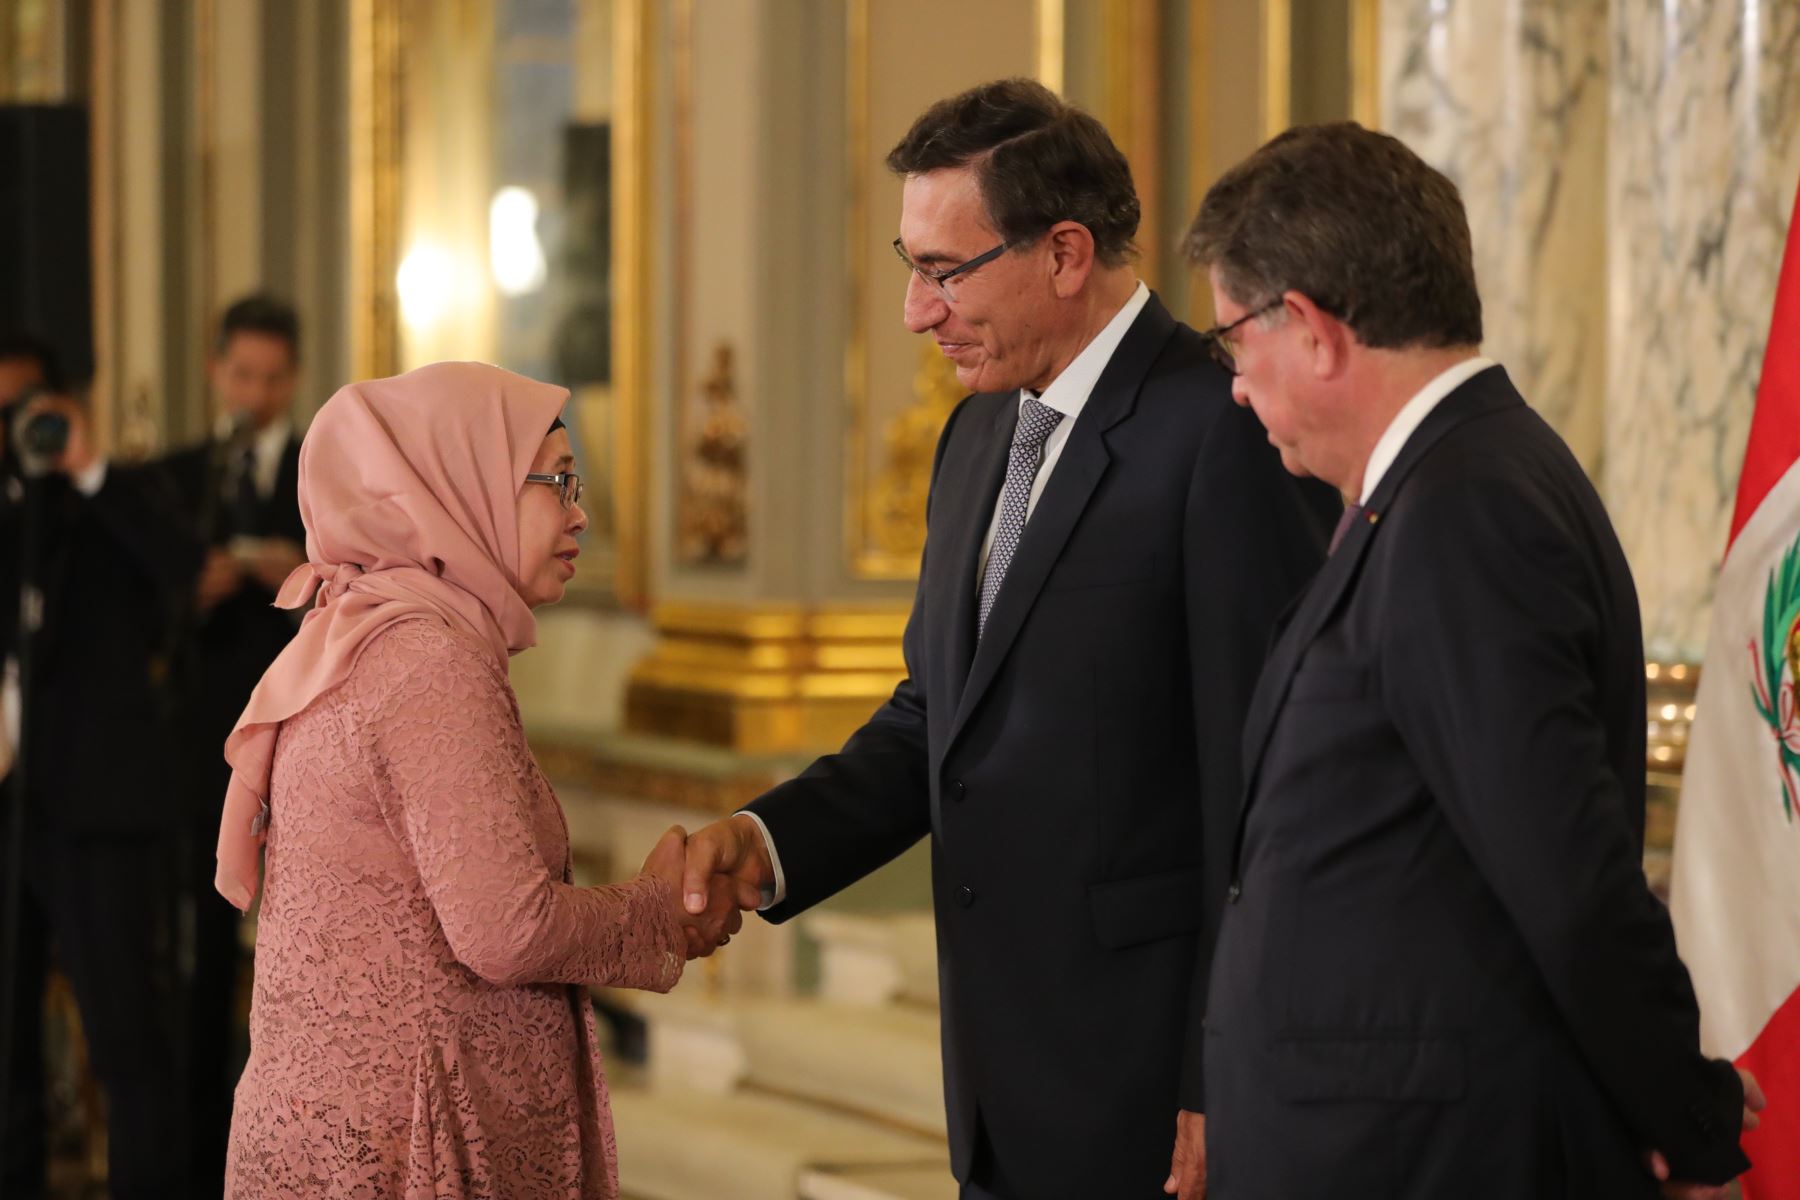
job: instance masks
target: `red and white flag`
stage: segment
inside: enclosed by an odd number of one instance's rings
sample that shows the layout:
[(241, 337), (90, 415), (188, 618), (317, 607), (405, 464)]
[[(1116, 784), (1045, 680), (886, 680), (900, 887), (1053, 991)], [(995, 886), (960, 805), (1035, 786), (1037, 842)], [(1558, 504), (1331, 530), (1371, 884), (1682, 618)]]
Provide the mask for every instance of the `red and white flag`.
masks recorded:
[(1754, 1072), (1769, 1100), (1760, 1128), (1743, 1139), (1754, 1166), (1744, 1180), (1744, 1200), (1800, 1200), (1800, 689), (1800, 207), (1798, 202), (1788, 238), (1726, 556), (1717, 584), (1714, 612), (1684, 776), (1675, 842), (1671, 903), (1681, 955), (1690, 969), (1700, 1004), (1704, 1048)]

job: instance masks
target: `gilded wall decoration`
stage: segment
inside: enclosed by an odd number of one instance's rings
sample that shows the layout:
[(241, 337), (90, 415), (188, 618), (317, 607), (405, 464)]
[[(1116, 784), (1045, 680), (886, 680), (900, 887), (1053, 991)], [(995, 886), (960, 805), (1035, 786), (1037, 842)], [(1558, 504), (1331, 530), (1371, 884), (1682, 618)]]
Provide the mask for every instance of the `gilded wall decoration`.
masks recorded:
[(691, 434), (683, 450), (678, 534), (680, 557), (686, 565), (741, 566), (746, 562), (748, 534), (747, 417), (737, 393), (732, 347), (721, 341), (714, 349), (711, 369), (698, 388), (698, 408), (690, 422)]
[(927, 338), (920, 344), (919, 367), (913, 381), (914, 401), (884, 425), (882, 467), (877, 478), (875, 541), (881, 552), (896, 559), (916, 561), (923, 550), (926, 532), (925, 513), (937, 440), (953, 408), (968, 394), (956, 380), (955, 367)]

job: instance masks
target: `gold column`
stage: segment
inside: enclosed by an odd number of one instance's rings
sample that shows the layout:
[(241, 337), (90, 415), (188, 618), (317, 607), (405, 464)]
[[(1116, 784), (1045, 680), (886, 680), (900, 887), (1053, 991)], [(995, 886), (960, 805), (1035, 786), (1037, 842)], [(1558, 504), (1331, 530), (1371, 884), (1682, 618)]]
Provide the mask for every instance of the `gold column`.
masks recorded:
[(1286, 129), (1291, 124), (1292, 0), (1262, 0), (1262, 37), (1264, 69), (1262, 118), (1265, 139), (1270, 138)]
[(1064, 91), (1065, 77), (1065, 33), (1067, 0), (1037, 0), (1035, 35), (1038, 80), (1053, 91), (1060, 94)]
[(616, 596), (626, 607), (641, 608), (648, 593), (647, 418), (650, 383), (650, 187), (653, 163), (650, 150), (651, 86), (656, 30), (656, 5), (650, 0), (614, 0), (614, 85), (616, 98), (612, 129), (615, 172), (612, 243), (616, 294), (612, 310), (614, 361), (613, 485), (612, 498), (616, 523), (614, 582)]
[(399, 213), (400, 127), (400, 0), (351, 0), (350, 16), (351, 262), (351, 370), (356, 379), (380, 378), (396, 373), (398, 363), (397, 299), (395, 289)]
[(1373, 129), (1380, 127), (1380, 38), (1381, 0), (1352, 0), (1351, 21), (1351, 47), (1352, 117), (1366, 128)]

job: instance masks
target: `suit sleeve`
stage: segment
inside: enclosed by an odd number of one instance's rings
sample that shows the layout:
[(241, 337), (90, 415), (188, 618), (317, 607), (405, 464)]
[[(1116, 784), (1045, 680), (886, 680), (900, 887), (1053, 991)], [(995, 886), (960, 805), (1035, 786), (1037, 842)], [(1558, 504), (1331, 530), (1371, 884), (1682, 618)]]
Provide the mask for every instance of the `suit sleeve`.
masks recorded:
[(101, 488), (85, 502), (119, 549), (168, 592), (180, 592), (193, 585), (205, 551), (191, 522), (184, 517), (170, 481), (158, 467), (110, 465)]
[[(924, 678), (926, 564), (932, 551), (928, 542), (921, 561), (918, 589), (902, 640), (907, 674), (891, 696), (837, 753), (820, 758), (795, 779), (780, 785), (745, 807), (762, 820), (781, 859), (786, 886), (785, 898), (761, 912), (772, 924), (788, 920), (891, 861), (930, 831), (929, 747)], [(951, 413), (937, 447), (930, 495), (935, 495), (938, 469), (964, 405)]]
[(1232, 406), (1209, 433), (1195, 464), (1188, 491), (1184, 554), (1187, 636), (1199, 769), (1205, 911), (1190, 987), (1190, 1008), (1179, 1095), (1182, 1109), (1204, 1113), (1203, 1027), (1210, 963), (1229, 874), (1233, 836), (1242, 796), (1241, 729), (1277, 617), (1316, 572), (1324, 556), (1325, 534), (1341, 505), (1331, 488), (1288, 475), (1252, 412)]
[(1628, 809), (1629, 794), (1611, 759), (1592, 672), (1608, 634), (1589, 556), (1542, 507), (1507, 480), (1462, 481), (1415, 499), (1390, 537), (1400, 538), (1386, 592), (1408, 606), (1403, 620), (1389, 619), (1380, 652), (1381, 694), (1431, 794), (1524, 940), (1552, 1000), (1592, 1073), (1646, 1150), (1663, 1151), (1676, 1178), (1722, 1183), (1749, 1166), (1738, 1147), (1742, 1092), (1731, 1065), (1701, 1056), (1696, 995), (1677, 953), (1670, 917), (1648, 888)]

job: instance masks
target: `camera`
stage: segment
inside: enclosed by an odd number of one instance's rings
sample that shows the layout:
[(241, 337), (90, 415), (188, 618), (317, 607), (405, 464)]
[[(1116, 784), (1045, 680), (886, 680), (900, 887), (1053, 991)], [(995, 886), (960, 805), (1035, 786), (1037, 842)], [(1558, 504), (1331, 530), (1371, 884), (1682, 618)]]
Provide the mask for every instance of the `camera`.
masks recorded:
[(23, 471), (28, 477), (47, 473), (56, 459), (67, 447), (71, 433), (71, 422), (65, 414), (53, 411), (30, 411), (30, 403), (40, 392), (33, 390), (20, 397), (4, 414), (5, 423)]
[(69, 420), (63, 414), (52, 412), (40, 412), (20, 422), (18, 436), (20, 451), (23, 456), (53, 458), (61, 454), (68, 444), (71, 427)]

